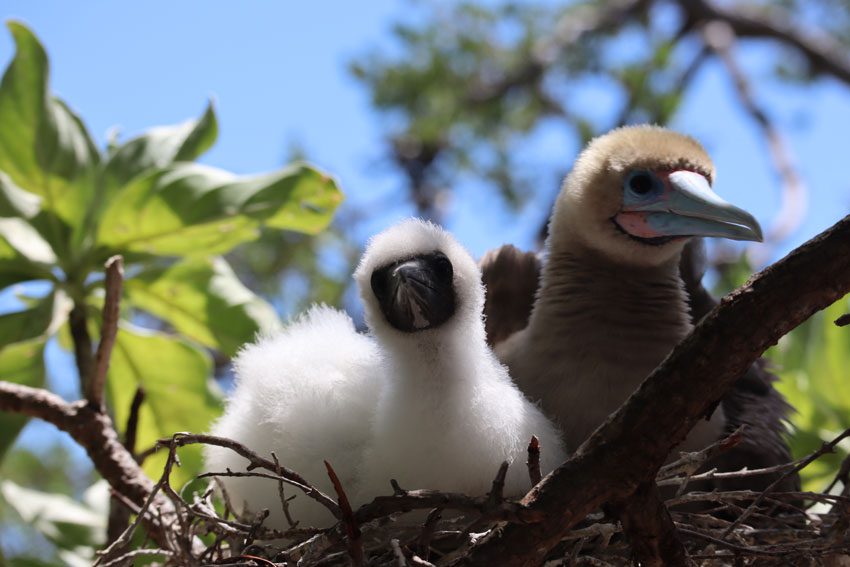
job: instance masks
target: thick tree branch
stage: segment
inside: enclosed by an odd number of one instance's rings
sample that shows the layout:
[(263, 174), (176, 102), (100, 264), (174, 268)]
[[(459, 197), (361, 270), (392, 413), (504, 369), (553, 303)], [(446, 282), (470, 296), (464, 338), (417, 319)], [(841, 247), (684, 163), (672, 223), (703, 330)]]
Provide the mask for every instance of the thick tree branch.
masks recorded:
[(635, 558), (640, 565), (660, 567), (674, 567), (687, 565), (686, 551), (677, 534), (676, 527), (665, 505), (661, 499), (655, 482), (650, 480), (642, 483), (634, 493), (627, 498), (613, 504), (613, 508), (623, 527), (623, 531), (628, 538)]
[[(626, 498), (657, 471), (671, 450), (684, 439), (688, 431), (765, 350), (813, 314), (839, 299), (850, 291), (850, 219), (849, 215), (831, 228), (755, 276), (744, 286), (723, 299), (673, 351), (616, 413), (611, 416), (576, 452), (570, 459), (536, 486), (523, 500), (528, 512), (539, 514), (542, 521), (532, 524), (510, 524), (489, 534), (450, 565), (492, 565), (513, 566), (538, 564), (570, 528), (606, 501)], [(630, 462), (628, 469), (621, 466), (622, 462)]]
[(120, 441), (109, 416), (83, 401), (69, 403), (58, 396), (45, 390), (0, 381), (0, 411), (6, 411), (39, 418), (70, 434), (73, 439), (86, 450), (99, 474), (116, 490), (139, 506), (143, 504), (155, 485), (143, 472), (130, 453)]

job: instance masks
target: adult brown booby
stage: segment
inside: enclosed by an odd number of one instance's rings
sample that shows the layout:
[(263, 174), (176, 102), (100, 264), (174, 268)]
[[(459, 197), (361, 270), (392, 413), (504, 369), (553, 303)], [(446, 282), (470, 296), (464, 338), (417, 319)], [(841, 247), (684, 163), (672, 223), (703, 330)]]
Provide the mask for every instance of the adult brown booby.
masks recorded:
[[(545, 265), (539, 269), (534, 256), (506, 246), (482, 259), (484, 281), (492, 298), (485, 308), (490, 339), (520, 388), (531, 399), (540, 402), (545, 412), (561, 424), (568, 450), (573, 451), (621, 404), (691, 329), (692, 320), (699, 320), (715, 303), (700, 284), (703, 268), (700, 241), (694, 241), (683, 258), (683, 250), (692, 236), (714, 236), (742, 240), (761, 240), (761, 229), (752, 215), (722, 200), (710, 188), (716, 172), (708, 155), (696, 140), (658, 127), (640, 126), (617, 129), (589, 143), (564, 183), (550, 221)], [(750, 426), (746, 442), (722, 458), (726, 469), (765, 466), (791, 460), (781, 433), (788, 406), (771, 385), (773, 378), (759, 363), (739, 381), (708, 421), (699, 422), (680, 449), (700, 449), (743, 422)], [(528, 289), (535, 289), (539, 273), (539, 284), (532, 308)], [(790, 479), (787, 488), (794, 489), (797, 479)]]

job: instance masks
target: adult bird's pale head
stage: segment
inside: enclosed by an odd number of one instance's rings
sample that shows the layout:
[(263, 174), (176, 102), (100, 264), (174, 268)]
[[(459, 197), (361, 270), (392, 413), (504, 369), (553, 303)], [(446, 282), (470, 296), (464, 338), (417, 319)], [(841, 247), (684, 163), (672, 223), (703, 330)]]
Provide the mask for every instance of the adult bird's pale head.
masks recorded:
[(401, 338), (405, 335), (416, 334), (439, 329), (440, 336), (445, 336), (458, 326), (458, 321), (469, 321), (470, 316), (479, 319), (483, 304), (483, 293), (479, 269), (470, 255), (445, 231), (434, 224), (416, 219), (401, 222), (371, 239), (354, 276), (364, 303), (367, 322), (373, 333)]
[(691, 138), (659, 127), (643, 125), (619, 128), (592, 141), (579, 156), (558, 197), (550, 228), (550, 249), (556, 248), (559, 240), (566, 239), (574, 250), (575, 245), (587, 247), (619, 264), (654, 266), (670, 260), (679, 253), (690, 236), (713, 236), (739, 240), (762, 241), (760, 225), (751, 214), (721, 199), (711, 188), (716, 173), (710, 158), (698, 142)]

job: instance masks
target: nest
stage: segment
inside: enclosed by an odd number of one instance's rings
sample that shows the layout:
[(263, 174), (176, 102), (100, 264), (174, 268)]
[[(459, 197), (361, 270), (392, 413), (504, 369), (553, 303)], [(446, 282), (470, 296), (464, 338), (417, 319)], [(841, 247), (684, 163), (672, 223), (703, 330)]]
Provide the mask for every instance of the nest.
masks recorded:
[[(295, 473), (281, 466), (274, 454), (270, 461), (234, 441), (211, 436), (179, 434), (160, 444), (169, 451), (164, 473), (144, 507), (133, 510), (137, 517), (121, 536), (102, 552), (96, 564), (106, 567), (131, 565), (141, 557), (163, 565), (220, 565), (249, 567), (420, 566), (452, 564), (504, 523), (541, 521), (528, 515), (528, 508), (501, 495), (508, 463), (498, 469), (489, 494), (476, 496), (427, 490), (406, 490), (391, 480), (392, 495), (379, 497), (356, 510), (352, 510), (330, 464), (327, 469), (337, 495), (336, 501), (323, 494)], [(680, 459), (663, 467), (655, 478), (691, 564), (700, 566), (779, 565), (850, 566), (850, 459), (846, 460), (830, 486), (823, 492), (774, 492), (771, 486), (802, 470), (850, 434), (850, 429), (818, 451), (799, 461), (765, 469), (731, 472), (703, 471), (705, 463), (740, 433), (697, 453), (683, 453)], [(633, 549), (618, 522), (601, 510), (585, 518), (562, 538), (542, 563), (546, 566), (615, 566), (635, 564)], [(246, 458), (246, 472), (224, 471), (203, 474), (213, 480), (203, 492), (179, 493), (168, 484), (171, 470), (178, 462), (176, 448), (193, 442), (226, 446)], [(283, 532), (263, 525), (270, 511), (237, 514), (217, 476), (257, 476), (257, 482), (278, 482), (279, 502), (291, 527)], [(340, 521), (326, 529), (303, 527), (290, 514), (284, 486), (296, 488), (329, 508)], [(747, 490), (701, 492), (688, 489), (702, 481), (751, 477), (762, 475), (779, 475), (779, 479), (761, 493)], [(532, 485), (539, 481), (539, 451), (532, 440), (527, 467)], [(127, 551), (133, 534), (143, 523), (147, 534), (145, 546)], [(164, 496), (173, 508), (166, 512), (152, 503)], [(417, 514), (425, 520), (411, 523), (409, 514)]]

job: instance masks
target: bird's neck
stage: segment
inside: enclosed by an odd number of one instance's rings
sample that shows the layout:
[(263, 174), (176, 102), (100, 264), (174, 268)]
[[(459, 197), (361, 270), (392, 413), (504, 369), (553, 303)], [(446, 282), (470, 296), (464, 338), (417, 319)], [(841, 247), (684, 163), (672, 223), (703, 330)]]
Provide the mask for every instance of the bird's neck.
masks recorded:
[[(691, 330), (686, 298), (678, 271), (678, 256), (661, 266), (643, 267), (626, 266), (608, 261), (595, 252), (577, 246), (564, 250), (551, 250), (541, 278), (541, 289), (529, 325), (530, 334), (550, 337), (545, 344), (557, 344), (559, 349), (573, 350), (576, 355), (634, 357), (641, 370), (648, 364), (651, 369)], [(550, 340), (552, 335), (558, 336), (557, 341)]]
[(386, 360), (391, 376), (392, 391), (399, 395), (422, 395), (428, 397), (434, 392), (442, 392), (437, 398), (445, 396), (445, 392), (467, 388), (477, 378), (474, 366), (484, 360), (491, 359), (497, 364), (486, 346), (482, 321), (476, 321), (475, 324), (452, 325), (418, 333), (383, 338)]

